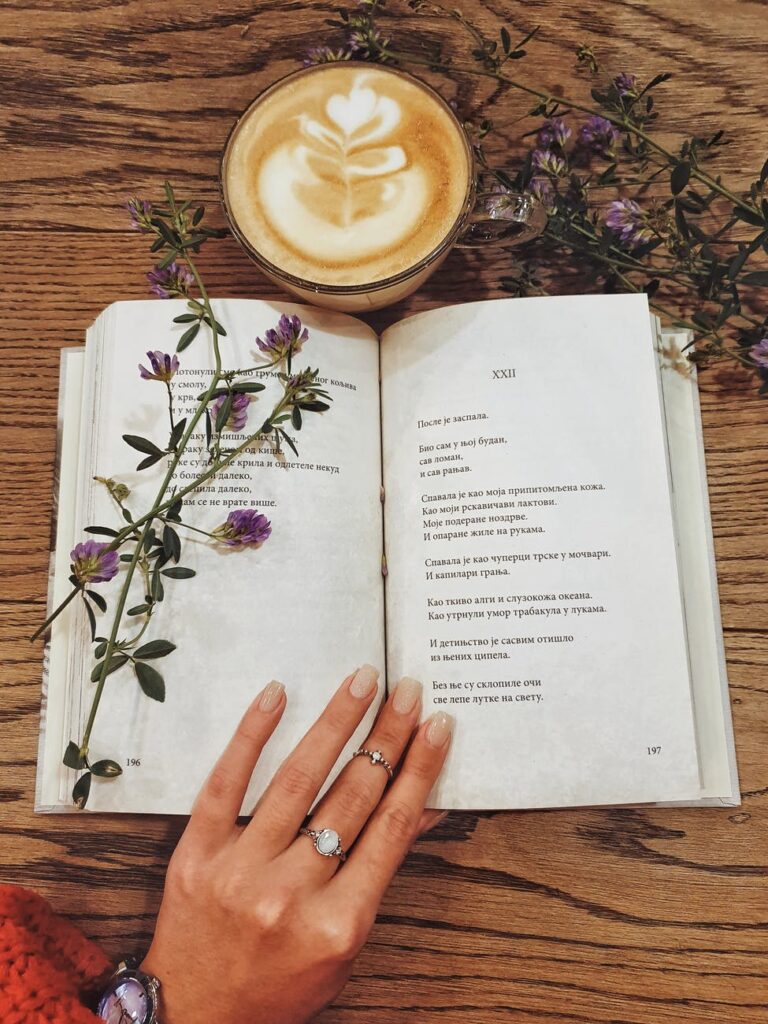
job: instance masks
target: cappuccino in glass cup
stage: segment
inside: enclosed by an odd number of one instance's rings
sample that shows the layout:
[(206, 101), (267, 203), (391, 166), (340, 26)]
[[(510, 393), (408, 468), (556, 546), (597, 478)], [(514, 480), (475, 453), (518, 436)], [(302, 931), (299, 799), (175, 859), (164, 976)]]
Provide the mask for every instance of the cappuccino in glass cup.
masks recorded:
[[(320, 306), (351, 312), (380, 308), (410, 294), (436, 269), (460, 237), (489, 214), (475, 211), (476, 182), (471, 145), (454, 112), (434, 90), (406, 73), (377, 65), (347, 61), (314, 66), (290, 75), (271, 86), (246, 109), (230, 132), (221, 167), (221, 187), (225, 210), (235, 236), (268, 278), (304, 300)], [(517, 239), (539, 233), (542, 213), (528, 196), (520, 198), (519, 216), (484, 237), (515, 233)]]

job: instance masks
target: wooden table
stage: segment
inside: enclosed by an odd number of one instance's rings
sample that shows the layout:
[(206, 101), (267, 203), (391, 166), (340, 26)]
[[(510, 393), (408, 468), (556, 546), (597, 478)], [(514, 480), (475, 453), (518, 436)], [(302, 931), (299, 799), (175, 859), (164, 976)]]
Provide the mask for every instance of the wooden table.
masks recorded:
[[(0, 646), (4, 677), (0, 698), (0, 879), (35, 887), (114, 953), (147, 942), (160, 897), (165, 864), (184, 822), (146, 817), (36, 817), (32, 812), (38, 720), (41, 647), (26, 640), (44, 614), (59, 347), (81, 343), (85, 327), (111, 300), (145, 297), (146, 247), (128, 229), (120, 204), (129, 192), (154, 197), (166, 176), (188, 195), (214, 202), (217, 162), (230, 122), (250, 98), (315, 43), (331, 4), (257, 0), (125, 0), (11, 0), (0, 8), (0, 115), (2, 318)], [(322, 1020), (342, 1024), (561, 1022), (764, 1024), (768, 1016), (768, 770), (766, 766), (768, 586), (766, 512), (768, 489), (767, 406), (742, 374), (723, 368), (702, 375), (701, 388), (723, 618), (744, 803), (733, 810), (600, 810), (505, 814), (456, 814), (417, 845), (389, 894), (351, 985)], [(572, 65), (575, 45), (590, 40), (609, 71), (675, 72), (663, 103), (665, 126), (677, 131), (728, 129), (735, 140), (719, 165), (742, 185), (766, 156), (766, 6), (745, 0), (693, 5), (689, 0), (583, 0), (513, 4), (505, 0), (465, 0), (464, 9), (491, 28), (506, 14), (521, 31), (542, 24), (536, 56), (518, 70), (570, 90), (584, 87)], [(459, 299), (499, 296), (509, 253), (455, 254), (420, 295), (371, 319), (380, 327), (408, 312)], [(213, 294), (270, 297), (276, 294), (229, 239), (210, 247), (202, 264)], [(486, 109), (508, 142), (520, 135), (523, 100), (497, 91)], [(463, 80), (442, 85), (467, 111), (489, 91)]]

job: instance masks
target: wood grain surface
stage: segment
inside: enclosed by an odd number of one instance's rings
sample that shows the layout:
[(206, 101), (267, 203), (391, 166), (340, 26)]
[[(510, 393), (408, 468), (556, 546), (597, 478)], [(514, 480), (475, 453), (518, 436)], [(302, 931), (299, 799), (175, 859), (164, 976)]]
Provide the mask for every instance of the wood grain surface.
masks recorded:
[[(120, 204), (129, 192), (153, 197), (168, 176), (184, 194), (214, 203), (219, 152), (233, 118), (262, 87), (289, 70), (321, 35), (330, 4), (256, 0), (28, 0), (6, 0), (0, 7), (0, 270), (2, 285), (0, 573), (0, 880), (33, 886), (114, 953), (146, 945), (158, 905), (167, 858), (184, 824), (179, 818), (39, 816), (32, 814), (42, 649), (26, 640), (44, 615), (59, 348), (80, 343), (87, 324), (112, 300), (145, 297), (146, 249), (128, 230)], [(744, 806), (724, 810), (628, 809), (454, 815), (418, 844), (389, 893), (350, 986), (321, 1019), (327, 1024), (438, 1024), (577, 1022), (588, 1024), (764, 1024), (768, 1018), (768, 769), (765, 756), (768, 715), (768, 529), (768, 407), (741, 372), (717, 367), (700, 378), (724, 630)], [(585, 88), (572, 63), (575, 45), (589, 40), (608, 69), (650, 74), (671, 69), (676, 76), (659, 97), (669, 132), (726, 128), (734, 138), (718, 168), (743, 186), (768, 152), (766, 71), (767, 7), (747, 0), (580, 0), (464, 0), (464, 9), (490, 28), (507, 19), (522, 31), (542, 25), (536, 56), (519, 65), (519, 73), (570, 90)], [(376, 327), (437, 304), (503, 295), (497, 281), (515, 260), (511, 252), (455, 253), (418, 296), (370, 318)], [(457, 76), (439, 85), (466, 113), (485, 105), (511, 153), (524, 129), (525, 100)], [(277, 295), (229, 238), (210, 248), (201, 263), (213, 294), (261, 297)], [(413, 15), (392, 13), (389, 24), (397, 32)], [(447, 29), (425, 21), (434, 37)]]

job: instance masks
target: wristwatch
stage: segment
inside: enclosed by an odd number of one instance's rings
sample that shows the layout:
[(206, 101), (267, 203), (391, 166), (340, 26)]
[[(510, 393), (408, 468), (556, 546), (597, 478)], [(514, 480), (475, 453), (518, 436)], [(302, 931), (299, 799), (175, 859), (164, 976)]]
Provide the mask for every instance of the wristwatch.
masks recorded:
[(99, 1000), (96, 1014), (108, 1024), (160, 1024), (157, 1017), (159, 980), (139, 970), (137, 959), (127, 956), (116, 968)]

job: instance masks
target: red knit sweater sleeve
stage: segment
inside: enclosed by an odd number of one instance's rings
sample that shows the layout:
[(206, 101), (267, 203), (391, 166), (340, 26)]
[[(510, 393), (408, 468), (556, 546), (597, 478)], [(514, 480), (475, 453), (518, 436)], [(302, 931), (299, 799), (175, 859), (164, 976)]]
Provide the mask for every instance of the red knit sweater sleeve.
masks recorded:
[(4, 1024), (99, 1024), (99, 1020), (81, 1001), (84, 994), (104, 981), (110, 972), (109, 960), (96, 944), (88, 940), (78, 928), (57, 915), (46, 901), (32, 892), (15, 886), (0, 885), (0, 1021)]

